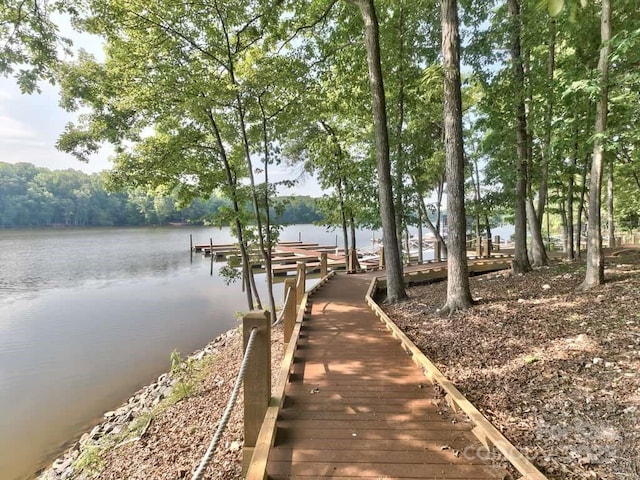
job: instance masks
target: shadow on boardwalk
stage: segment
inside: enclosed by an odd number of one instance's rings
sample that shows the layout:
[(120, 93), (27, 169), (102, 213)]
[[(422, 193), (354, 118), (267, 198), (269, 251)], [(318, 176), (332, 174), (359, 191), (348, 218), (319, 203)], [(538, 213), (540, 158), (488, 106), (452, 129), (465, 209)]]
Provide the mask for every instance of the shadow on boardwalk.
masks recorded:
[(372, 277), (368, 275), (337, 275), (312, 296), (311, 314), (306, 316), (303, 323), (284, 405), (277, 422), (277, 436), (269, 457), (267, 473), (271, 479), (294, 476), (315, 477), (429, 478), (485, 479), (504, 478), (506, 470), (483, 461), (482, 448), (470, 431), (472, 426), (466, 419), (451, 412), (437, 387), (430, 385), (421, 371), (365, 303), (364, 297)]

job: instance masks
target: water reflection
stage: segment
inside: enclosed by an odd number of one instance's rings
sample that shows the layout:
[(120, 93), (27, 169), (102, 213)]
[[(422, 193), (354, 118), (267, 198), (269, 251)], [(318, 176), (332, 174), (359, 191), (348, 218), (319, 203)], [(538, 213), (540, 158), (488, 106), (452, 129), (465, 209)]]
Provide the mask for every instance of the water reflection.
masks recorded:
[[(0, 231), (0, 413), (0, 475), (3, 480), (26, 479), (58, 452), (65, 443), (78, 436), (99, 419), (101, 414), (124, 401), (129, 395), (167, 369), (169, 354), (175, 349), (187, 354), (236, 324), (234, 313), (244, 307), (244, 296), (237, 286), (226, 287), (217, 275), (209, 276), (210, 261), (197, 256), (191, 264), (188, 249), (188, 231), (169, 229), (103, 229), (63, 231)], [(227, 241), (228, 232), (208, 229), (206, 236), (221, 235)]]

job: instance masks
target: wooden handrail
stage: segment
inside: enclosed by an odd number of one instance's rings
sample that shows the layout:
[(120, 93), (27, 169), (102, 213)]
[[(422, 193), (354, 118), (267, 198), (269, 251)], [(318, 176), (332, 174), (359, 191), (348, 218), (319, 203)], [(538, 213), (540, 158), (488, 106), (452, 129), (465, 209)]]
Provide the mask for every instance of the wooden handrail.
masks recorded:
[(447, 400), (454, 410), (458, 409), (465, 413), (475, 426), (471, 432), (487, 447), (495, 446), (523, 477), (528, 480), (548, 480), (545, 476), (501, 433), (489, 421), (423, 353), (386, 314), (375, 301), (374, 297), (378, 287), (378, 278), (374, 278), (370, 285), (365, 298), (369, 306), (396, 338), (400, 341), (403, 347), (412, 357), (415, 364), (423, 369), (425, 375), (430, 382), (439, 384), (447, 394)]
[(251, 459), (245, 476), (245, 480), (264, 480), (268, 477), (266, 472), (268, 456), (275, 440), (277, 419), (285, 399), (285, 389), (290, 376), (302, 324), (310, 296), (336, 273), (331, 272), (324, 277), (302, 297), (295, 324), (281, 364), (277, 382), (266, 410), (263, 422), (254, 448), (250, 451), (245, 452), (246, 457)]

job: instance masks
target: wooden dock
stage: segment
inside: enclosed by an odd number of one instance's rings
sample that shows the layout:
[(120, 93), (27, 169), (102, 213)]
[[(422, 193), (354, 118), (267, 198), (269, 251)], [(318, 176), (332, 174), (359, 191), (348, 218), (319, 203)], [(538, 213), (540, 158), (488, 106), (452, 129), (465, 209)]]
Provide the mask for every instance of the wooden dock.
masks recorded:
[[(472, 411), (469, 417), (450, 408), (451, 395), (461, 403), (469, 403), (457, 391), (450, 393), (446, 384), (444, 388), (416, 360), (416, 356), (389, 326), (378, 319), (379, 312), (368, 306), (374, 273), (356, 275), (336, 275), (313, 294), (304, 315), (300, 314), (284, 361), (279, 380), (263, 424), (247, 475), (247, 479), (282, 479), (292, 477), (466, 479), (501, 479), (509, 477), (505, 469), (486, 460), (491, 456), (478, 438), (496, 440)], [(412, 267), (407, 275), (425, 277), (446, 276), (446, 264)], [(472, 272), (507, 268), (511, 259), (496, 259), (469, 266)], [(529, 479), (545, 478), (536, 471)]]

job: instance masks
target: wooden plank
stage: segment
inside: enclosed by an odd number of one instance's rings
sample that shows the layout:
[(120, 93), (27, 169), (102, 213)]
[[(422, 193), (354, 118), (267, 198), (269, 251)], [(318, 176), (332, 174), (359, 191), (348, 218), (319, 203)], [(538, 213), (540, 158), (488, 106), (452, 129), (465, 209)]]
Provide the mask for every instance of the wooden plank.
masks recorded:
[(305, 430), (283, 425), (278, 427), (276, 443), (279, 446), (291, 441), (304, 445), (305, 440), (314, 441), (326, 440), (331, 442), (340, 441), (350, 441), (356, 438), (362, 441), (386, 441), (407, 447), (409, 441), (436, 441), (448, 444), (455, 441), (470, 440), (471, 426), (467, 423), (465, 428), (460, 427), (454, 430), (447, 428), (428, 430), (422, 429), (404, 429), (400, 430), (378, 429), (358, 430), (357, 432), (351, 429), (316, 428), (312, 430)]
[(266, 469), (269, 453), (276, 437), (276, 423), (285, 398), (285, 389), (288, 382), (297, 347), (297, 343), (310, 295), (321, 288), (335, 273), (331, 272), (323, 278), (307, 293), (303, 297), (294, 328), (281, 365), (277, 382), (272, 395), (255, 447), (252, 453), (251, 461), (245, 476), (245, 480), (264, 480), (268, 477)]
[(402, 449), (402, 442), (395, 442), (398, 448), (390, 450), (380, 450), (380, 443), (368, 442), (374, 447), (370, 449), (352, 449), (344, 441), (345, 449), (327, 449), (319, 447), (315, 448), (311, 445), (307, 448), (301, 448), (297, 444), (295, 449), (275, 448), (271, 453), (269, 462), (290, 462), (294, 464), (299, 464), (319, 462), (334, 464), (386, 464), (390, 462), (397, 464), (428, 465), (487, 465), (480, 456), (457, 453), (449, 447), (443, 449), (443, 444), (419, 445), (413, 450)]
[[(366, 439), (360, 436), (341, 439), (316, 437), (318, 438), (295, 439), (295, 448), (300, 450), (341, 451), (370, 451), (377, 450), (387, 452), (418, 450), (430, 453), (446, 451), (453, 455), (455, 451), (475, 454), (479, 458), (483, 458), (484, 453), (479, 453), (472, 445), (472, 436), (466, 433), (456, 434), (445, 431), (438, 431), (441, 435), (433, 435), (429, 438), (422, 439), (406, 436), (406, 438), (384, 439), (377, 438), (373, 439)], [(290, 452), (291, 448), (284, 437), (277, 437), (275, 446), (269, 458), (276, 459), (283, 457), (279, 451)], [(383, 455), (388, 458), (388, 454)]]
[(376, 279), (374, 279), (368, 291), (367, 302), (381, 320), (394, 332), (394, 336), (400, 339), (407, 349), (411, 351), (413, 360), (425, 370), (431, 379), (439, 384), (451, 398), (478, 428), (477, 432), (483, 432), (477, 436), (488, 444), (494, 445), (526, 480), (546, 480), (545, 476), (536, 469), (534, 465), (511, 444), (466, 398), (415, 345), (389, 318), (375, 302), (371, 294), (376, 290)]
[[(343, 477), (376, 478), (384, 477), (407, 478), (467, 479), (468, 480), (494, 478), (503, 479), (505, 473), (503, 469), (495, 467), (471, 465), (425, 464), (416, 463), (412, 464), (384, 463), (371, 464), (365, 463), (357, 463), (347, 464), (341, 463), (307, 462), (301, 463), (279, 462), (275, 461), (269, 463), (269, 476), (287, 475), (292, 476)], [(390, 457), (388, 461), (394, 462)]]
[(279, 428), (297, 428), (305, 430), (320, 429), (325, 429), (346, 430), (355, 433), (362, 431), (409, 430), (418, 430), (422, 429), (435, 431), (440, 430), (452, 431), (459, 430), (470, 430), (472, 426), (467, 423), (461, 422), (452, 423), (441, 419), (430, 421), (426, 419), (422, 421), (386, 421), (372, 422), (365, 419), (359, 420), (342, 420), (320, 419), (315, 420), (302, 418), (296, 418), (286, 419), (280, 418), (278, 422)]

